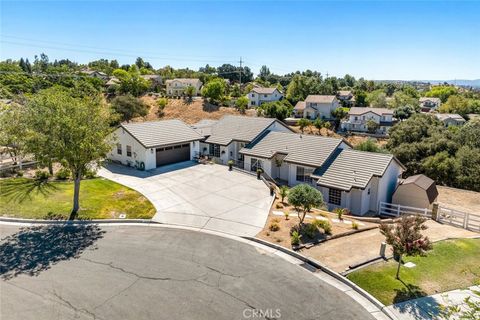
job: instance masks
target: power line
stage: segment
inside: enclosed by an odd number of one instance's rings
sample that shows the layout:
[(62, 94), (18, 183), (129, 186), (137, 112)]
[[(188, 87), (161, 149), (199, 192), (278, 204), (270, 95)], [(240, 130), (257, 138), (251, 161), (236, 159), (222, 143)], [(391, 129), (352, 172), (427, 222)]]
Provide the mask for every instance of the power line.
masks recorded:
[(171, 57), (176, 57), (180, 56), (187, 57), (191, 57), (214, 58), (226, 58), (233, 59), (233, 56), (201, 56), (197, 55), (193, 56), (189, 55), (182, 55), (174, 54), (176, 55), (166, 54), (161, 54), (158, 52), (136, 51), (131, 51), (120, 49), (104, 48), (96, 46), (92, 46), (80, 44), (75, 44), (55, 41), (51, 41), (35, 39), (15, 36), (2, 34), (1, 33), (0, 37), (20, 40), (24, 40), (30, 42), (44, 43), (57, 45), (77, 48), (80, 47), (89, 49), (102, 50), (108, 50), (111, 52), (118, 52), (137, 55), (141, 54), (145, 54), (160, 55), (166, 57), (166, 58)]
[[(31, 44), (6, 40), (0, 40), (1, 43), (6, 43), (14, 45), (33, 47), (41, 48), (43, 49), (62, 50), (76, 52), (90, 53), (106, 55), (113, 56), (123, 56), (136, 58), (139, 55), (122, 53), (107, 51), (85, 50), (81, 49), (65, 48), (49, 46)], [(183, 58), (175, 58), (156, 56), (144, 56), (145, 59), (177, 61), (198, 62), (202, 62), (206, 63), (210, 62), (223, 63), (233, 63), (236, 61), (230, 60), (231, 61), (225, 60), (189, 59)]]

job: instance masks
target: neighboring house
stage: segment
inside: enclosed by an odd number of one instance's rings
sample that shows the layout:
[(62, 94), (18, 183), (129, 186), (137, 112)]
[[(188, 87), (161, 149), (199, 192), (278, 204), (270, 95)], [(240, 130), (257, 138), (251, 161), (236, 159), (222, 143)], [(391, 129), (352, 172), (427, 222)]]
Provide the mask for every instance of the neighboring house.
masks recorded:
[(439, 98), (429, 97), (421, 97), (419, 100), (422, 113), (423, 112), (431, 112), (432, 110), (436, 110), (439, 108), (441, 104), (441, 100)]
[(454, 126), (459, 126), (464, 125), (466, 121), (463, 117), (458, 114), (437, 113), (433, 115), (438, 118), (437, 119), (444, 123), (445, 127)]
[(156, 75), (154, 74), (152, 75), (141, 75), (142, 78), (150, 82), (151, 86), (151, 88), (159, 88), (162, 84), (162, 79), (160, 75)]
[(339, 107), (339, 101), (336, 96), (332, 95), (310, 95), (305, 99), (304, 103), (297, 103), (294, 109), (294, 113), (295, 117), (301, 117), (313, 120), (317, 118), (329, 120), (333, 119), (331, 113), (331, 112)]
[(110, 77), (108, 81), (105, 84), (106, 87), (109, 88), (119, 84), (120, 82), (121, 81), (117, 78), (113, 76), (111, 77)]
[(355, 103), (355, 98), (351, 90), (339, 90), (337, 94), (337, 99), (341, 102), (342, 106), (347, 107), (353, 107)]
[(166, 94), (169, 96), (182, 96), (184, 95), (185, 87), (186, 89), (189, 85), (190, 86), (194, 87), (195, 91), (194, 92), (194, 96), (196, 96), (200, 94), (200, 90), (202, 86), (202, 82), (198, 79), (179, 78), (171, 80), (167, 80), (165, 81), (166, 85)]
[(84, 74), (88, 75), (89, 77), (98, 78), (105, 81), (109, 78), (108, 75), (102, 72), (94, 70), (85, 69), (85, 70), (80, 71)]
[(282, 100), (281, 99), (283, 98), (283, 93), (276, 88), (269, 88), (255, 87), (247, 94), (247, 98), (249, 99), (248, 107), (255, 107), (259, 106), (263, 103)]
[(193, 160), (199, 153), (200, 140), (204, 138), (188, 125), (179, 120), (165, 120), (163, 121), (154, 121), (138, 123), (133, 123), (121, 124), (114, 133), (116, 143), (112, 150), (107, 157), (112, 160), (120, 163), (140, 169), (149, 170), (164, 165), (187, 160)]
[(202, 140), (200, 148), (200, 155), (207, 155), (213, 158), (220, 163), (227, 164), (229, 160), (234, 160), (236, 165), (243, 168), (244, 157), (239, 152), (245, 145), (256, 139), (266, 133), (271, 131), (292, 132), (292, 130), (278, 120), (270, 118), (252, 117), (227, 115), (215, 122), (214, 121), (206, 122), (204, 120), (192, 126), (198, 133), (204, 136), (204, 140)]
[(372, 120), (379, 125), (376, 133), (382, 134), (386, 134), (393, 124), (394, 124), (393, 111), (392, 109), (381, 108), (357, 107), (352, 107), (349, 111), (347, 120), (342, 121), (341, 126), (343, 130), (351, 131), (364, 132), (368, 132), (368, 127), (367, 125), (368, 121)]
[(297, 118), (303, 118), (304, 114), (304, 111), (306, 106), (306, 102), (304, 101), (298, 101), (294, 107), (293, 114), (294, 117)]
[(321, 191), (330, 210), (336, 207), (348, 208), (354, 214), (361, 215), (377, 213), (379, 202), (390, 202), (392, 194), (397, 186), (399, 177), (405, 169), (401, 163), (391, 155), (353, 150), (344, 140), (335, 138), (279, 132), (269, 132), (245, 147), (239, 152), (245, 156), (244, 165), (245, 170), (256, 171), (258, 167), (263, 169), (265, 173), (273, 178), (285, 181), (288, 185), (292, 186), (302, 183), (310, 184)]
[(431, 208), (433, 203), (435, 202), (439, 194), (436, 186), (435, 181), (424, 175), (421, 174), (417, 175), (411, 176), (400, 182), (392, 197), (392, 203), (407, 206), (419, 208)]

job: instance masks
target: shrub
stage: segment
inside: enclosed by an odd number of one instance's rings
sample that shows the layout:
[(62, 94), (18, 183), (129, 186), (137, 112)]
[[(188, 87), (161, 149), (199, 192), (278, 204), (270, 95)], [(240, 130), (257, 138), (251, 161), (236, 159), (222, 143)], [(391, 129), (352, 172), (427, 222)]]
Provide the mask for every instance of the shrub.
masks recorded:
[(24, 173), (24, 171), (20, 170), (16, 172), (17, 177), (23, 177)]
[(283, 207), (283, 205), (279, 203), (276, 204), (276, 209), (282, 209)]
[(281, 186), (279, 189), (279, 194), (281, 198), (281, 202), (284, 203), (284, 200), (286, 196), (287, 198), (289, 188), (286, 186)]
[(301, 236), (298, 231), (293, 231), (291, 235), (291, 244), (294, 245), (299, 245), (300, 243)]
[(47, 171), (37, 170), (35, 173), (35, 179), (37, 180), (44, 181), (49, 179), (50, 175)]
[(269, 226), (269, 230), (273, 232), (275, 232), (281, 229), (280, 228), (280, 227), (278, 222), (274, 221), (273, 220)]
[(83, 177), (86, 179), (92, 179), (97, 177), (96, 172), (97, 171), (90, 169), (88, 169), (84, 172)]
[(358, 230), (359, 226), (357, 222), (353, 221), (352, 222), (352, 226), (351, 224), (352, 229), (357, 230)]
[(319, 227), (323, 229), (324, 233), (330, 235), (332, 232), (332, 227), (329, 221), (323, 220), (316, 220), (319, 221), (315, 223), (319, 226), (317, 227)]
[(285, 220), (288, 220), (289, 216), (289, 212), (287, 211), (284, 212)]
[(156, 103), (157, 103), (157, 105), (159, 109), (159, 110), (163, 110), (166, 106), (168, 103), (168, 99), (166, 98), (159, 98)]
[(344, 209), (340, 208), (336, 208), (332, 211), (337, 214), (338, 220), (343, 220), (342, 215), (343, 217), (344, 211)]
[(318, 231), (318, 229), (315, 223), (308, 223), (310, 224), (306, 224), (303, 229), (304, 233), (310, 238), (314, 238), (316, 235)]
[(71, 175), (71, 171), (67, 168), (61, 168), (56, 174), (56, 179), (61, 180), (65, 180), (69, 179)]

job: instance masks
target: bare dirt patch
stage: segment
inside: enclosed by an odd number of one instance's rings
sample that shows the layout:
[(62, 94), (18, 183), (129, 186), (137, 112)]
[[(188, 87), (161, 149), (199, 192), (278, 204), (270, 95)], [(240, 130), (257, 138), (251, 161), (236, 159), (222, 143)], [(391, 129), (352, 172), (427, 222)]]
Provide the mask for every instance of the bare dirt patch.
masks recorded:
[(439, 194), (437, 201), (446, 207), (460, 211), (469, 212), (480, 214), (480, 193), (472, 191), (441, 186), (437, 186)]
[[(298, 215), (294, 208), (286, 203), (282, 203), (277, 197), (274, 202), (269, 214), (265, 227), (256, 237), (282, 246), (287, 248), (292, 249), (290, 232), (292, 228), (298, 226), (299, 222)], [(362, 221), (358, 221), (349, 216), (344, 216), (343, 220), (339, 220), (336, 214), (327, 211), (316, 209), (312, 209), (307, 215), (304, 221), (305, 225), (311, 223), (319, 218), (330, 223), (331, 227), (331, 234), (327, 234), (321, 230), (317, 233), (314, 238), (309, 238), (305, 235), (302, 236), (301, 241), (302, 244), (308, 244), (314, 242), (323, 241), (328, 238), (337, 236), (355, 231), (359, 231), (376, 225), (374, 224)], [(271, 229), (272, 224), (278, 225), (279, 229), (275, 231)], [(352, 227), (353, 222), (357, 224), (358, 230)], [(288, 218), (284, 215), (285, 211), (289, 213)]]
[[(239, 111), (232, 107), (220, 107), (209, 103), (200, 98), (195, 98), (191, 102), (185, 99), (168, 99), (168, 103), (163, 110), (163, 117), (158, 117), (158, 107), (156, 102), (157, 98), (152, 96), (145, 96), (141, 98), (149, 107), (149, 113), (146, 117), (134, 119), (134, 121), (147, 121), (169, 119), (179, 119), (189, 124), (193, 124), (204, 119), (211, 119), (216, 120), (226, 115), (241, 115)], [(245, 116), (256, 116), (256, 110), (247, 110)]]

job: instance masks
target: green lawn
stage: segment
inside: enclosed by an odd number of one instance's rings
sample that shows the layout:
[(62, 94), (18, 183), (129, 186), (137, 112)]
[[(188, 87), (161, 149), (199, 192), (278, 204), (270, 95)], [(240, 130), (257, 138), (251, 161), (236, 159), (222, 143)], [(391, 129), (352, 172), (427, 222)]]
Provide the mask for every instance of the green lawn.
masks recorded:
[(392, 260), (375, 264), (349, 274), (348, 278), (374, 296), (383, 303), (387, 305), (419, 297), (480, 284), (480, 239), (463, 239), (459, 240), (448, 240), (435, 243), (432, 251), (425, 257), (404, 257), (405, 262), (411, 261), (417, 265), (413, 268), (402, 267), (400, 273), (401, 281), (395, 279), (397, 262)]
[[(0, 180), (0, 215), (10, 217), (33, 218), (41, 219), (46, 217), (49, 212), (67, 218), (72, 208), (73, 188), (73, 182), (66, 182), (52, 181), (44, 183), (39, 183), (33, 179), (19, 178)], [(120, 214), (125, 213), (127, 218), (151, 218), (155, 213), (155, 208), (143, 195), (129, 188), (108, 180), (98, 178), (87, 180), (82, 180), (80, 190), (80, 209), (78, 218), (97, 219), (117, 218)]]

